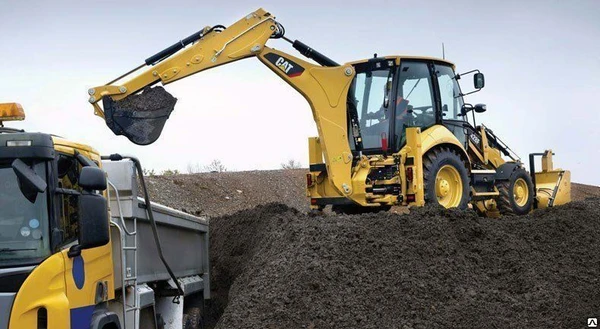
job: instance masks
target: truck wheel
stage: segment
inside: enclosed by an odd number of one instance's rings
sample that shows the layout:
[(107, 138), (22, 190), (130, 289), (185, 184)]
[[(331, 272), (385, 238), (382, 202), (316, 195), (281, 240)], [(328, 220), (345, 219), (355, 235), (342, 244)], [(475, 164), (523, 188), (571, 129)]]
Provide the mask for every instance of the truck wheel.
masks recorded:
[(522, 168), (517, 168), (511, 175), (509, 179), (507, 180), (496, 182), (496, 186), (499, 192), (499, 196), (497, 199), (497, 205), (498, 209), (502, 215), (524, 215), (530, 212), (532, 208), (534, 191), (533, 190), (533, 184), (530, 175)]
[(446, 148), (437, 148), (424, 154), (423, 161), (424, 185), (424, 195), (426, 203), (433, 202), (437, 202), (445, 208), (453, 208), (466, 209), (469, 202), (470, 181), (466, 167), (461, 157), (453, 150)]

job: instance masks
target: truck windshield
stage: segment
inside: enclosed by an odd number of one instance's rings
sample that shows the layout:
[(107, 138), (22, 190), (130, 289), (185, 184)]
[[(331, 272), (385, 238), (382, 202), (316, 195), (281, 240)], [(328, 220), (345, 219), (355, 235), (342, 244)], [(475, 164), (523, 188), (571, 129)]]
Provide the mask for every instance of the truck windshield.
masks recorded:
[(389, 102), (391, 89), (391, 82), (393, 78), (393, 68), (382, 68), (382, 69), (363, 72), (358, 72), (354, 80), (350, 91), (356, 105), (359, 123), (364, 149), (381, 149), (382, 145), (382, 134), (387, 140), (390, 126), (389, 120), (391, 113), (389, 109), (384, 104), (386, 98)]
[[(0, 163), (0, 267), (38, 263), (50, 254), (49, 239), (47, 192), (38, 194), (35, 203), (31, 203), (22, 195), (17, 177), (9, 163)], [(46, 180), (46, 163), (42, 162), (33, 166), (34, 171), (42, 178)]]

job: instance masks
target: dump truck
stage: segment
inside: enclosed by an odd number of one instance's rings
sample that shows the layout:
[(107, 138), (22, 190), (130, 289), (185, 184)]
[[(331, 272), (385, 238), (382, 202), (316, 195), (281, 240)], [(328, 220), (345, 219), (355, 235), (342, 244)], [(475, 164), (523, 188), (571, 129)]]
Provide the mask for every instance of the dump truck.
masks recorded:
[(201, 328), (204, 300), (210, 298), (209, 233), (208, 219), (195, 216), (152, 202), (147, 194), (140, 161), (134, 157), (117, 155), (101, 156), (94, 148), (46, 133), (35, 133), (4, 127), (2, 122), (24, 119), (25, 114), (21, 106), (15, 103), (0, 104), (0, 328), (20, 329), (33, 328), (123, 329), (156, 328)]
[[(166, 85), (200, 72), (253, 56), (305, 97), (310, 106), (319, 136), (309, 138), (309, 172), (307, 176), (307, 195), (312, 209), (319, 210), (330, 204), (335, 211), (346, 212), (378, 211), (396, 205), (421, 206), (427, 203), (438, 203), (447, 208), (473, 208), (483, 215), (526, 214), (533, 209), (563, 204), (570, 201), (570, 171), (553, 168), (551, 150), (531, 154), (529, 173), (520, 158), (490, 129), (483, 124), (477, 125), (475, 113), (487, 111), (484, 104), (473, 105), (465, 102), (464, 97), (485, 87), (485, 77), (478, 69), (456, 74), (454, 64), (444, 59), (414, 56), (381, 56), (340, 64), (298, 40), (289, 39), (282, 24), (269, 12), (259, 8), (227, 27), (222, 25), (208, 26), (148, 58), (139, 66), (104, 85), (91, 88), (87, 92), (96, 115), (102, 117), (114, 134), (125, 136), (138, 145), (148, 145), (158, 139), (178, 100), (156, 84)], [(271, 38), (287, 41), (304, 56), (305, 60), (265, 45)], [(472, 91), (462, 91), (459, 81), (469, 77), (473, 79)], [(542, 157), (542, 171), (536, 171), (534, 159), (537, 155)]]

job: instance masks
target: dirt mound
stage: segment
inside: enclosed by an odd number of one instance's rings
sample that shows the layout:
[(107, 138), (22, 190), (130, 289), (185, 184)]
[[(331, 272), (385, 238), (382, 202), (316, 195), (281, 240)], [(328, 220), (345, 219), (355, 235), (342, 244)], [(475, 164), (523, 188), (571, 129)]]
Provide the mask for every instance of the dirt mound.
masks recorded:
[(572, 183), (571, 191), (572, 195), (571, 196), (573, 201), (578, 201), (583, 200), (590, 197), (600, 197), (600, 186), (587, 185), (585, 184)]
[[(157, 176), (149, 177), (148, 184), (153, 200), (194, 214), (211, 216), (211, 250), (213, 298), (207, 307), (208, 328), (389, 328), (583, 328), (587, 317), (600, 316), (600, 244), (596, 235), (600, 230), (600, 199), (590, 199), (551, 209), (539, 210), (525, 217), (494, 219), (479, 218), (472, 212), (448, 211), (430, 207), (413, 210), (409, 215), (383, 213), (360, 216), (338, 216), (331, 214), (315, 217), (307, 215), (308, 203), (304, 190), (306, 169)], [(573, 201), (600, 195), (600, 187), (578, 184), (572, 184)]]
[(276, 202), (282, 203), (299, 210), (306, 211), (310, 205), (305, 193), (306, 169), (291, 169), (289, 170), (251, 171), (241, 172), (205, 173), (183, 175), (151, 176), (147, 178), (148, 187), (152, 200), (195, 215), (220, 216), (234, 213), (241, 210), (252, 208), (258, 205)]
[[(219, 216), (231, 214), (241, 210), (252, 208), (256, 206), (276, 202), (281, 203), (304, 212), (308, 211), (309, 203), (305, 193), (306, 175), (308, 169), (289, 169), (285, 170), (275, 170), (211, 173), (185, 174), (157, 176), (150, 176), (146, 178), (152, 200), (189, 213), (198, 215)], [(581, 200), (593, 196), (600, 196), (600, 187), (573, 183), (572, 188), (572, 200)], [(404, 212), (399, 208), (394, 206), (394, 212)]]
[(481, 218), (472, 213), (428, 207), (413, 210), (410, 215), (383, 213), (359, 216), (310, 216), (280, 204), (272, 204), (211, 220), (211, 253), (214, 296), (213, 321), (221, 315), (217, 328), (510, 328), (584, 328), (587, 317), (600, 315), (600, 243), (596, 235), (600, 230), (600, 199), (591, 199), (548, 210), (537, 211), (528, 216), (498, 220)]

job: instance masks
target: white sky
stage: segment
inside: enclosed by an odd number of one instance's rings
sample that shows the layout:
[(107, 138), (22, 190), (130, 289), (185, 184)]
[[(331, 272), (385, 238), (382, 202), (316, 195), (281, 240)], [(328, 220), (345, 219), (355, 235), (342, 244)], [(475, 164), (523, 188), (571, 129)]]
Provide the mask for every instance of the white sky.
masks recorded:
[[(28, 116), (26, 122), (10, 124), (27, 130), (49, 132), (92, 145), (104, 153), (127, 153), (139, 156), (147, 168), (185, 170), (188, 164), (206, 164), (218, 158), (231, 170), (274, 169), (288, 159), (295, 159), (307, 166), (307, 137), (317, 135), (308, 104), (301, 96), (255, 59), (249, 59), (202, 73), (166, 87), (179, 101), (158, 142), (144, 147), (134, 145), (124, 137), (115, 137), (87, 103), (87, 89), (107, 82), (143, 62), (145, 58), (207, 25), (228, 25), (261, 6), (274, 14), (285, 27), (289, 38), (301, 40), (339, 62), (371, 57), (375, 53), (382, 55), (399, 54), (441, 56), (441, 42), (446, 44), (446, 57), (456, 63), (459, 72), (477, 68), (486, 74), (486, 88), (465, 101), (488, 104), (488, 112), (478, 116), (478, 121), (486, 124), (525, 160), (528, 153), (551, 148), (556, 152), (555, 165), (571, 169), (573, 181), (600, 185), (599, 109), (595, 97), (600, 94), (600, 1), (334, 1), (180, 1), (0, 1), (0, 67), (4, 79), (0, 80), (0, 102), (22, 102)], [(271, 40), (270, 46), (298, 55), (285, 41)]]

